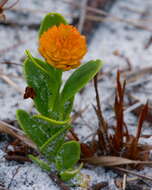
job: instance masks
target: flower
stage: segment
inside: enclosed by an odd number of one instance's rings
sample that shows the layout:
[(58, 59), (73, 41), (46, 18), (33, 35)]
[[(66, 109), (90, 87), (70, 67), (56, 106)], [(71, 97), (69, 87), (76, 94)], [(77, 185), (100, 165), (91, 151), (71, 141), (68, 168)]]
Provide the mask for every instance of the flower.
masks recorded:
[(56, 68), (63, 70), (69, 70), (77, 67), (81, 64), (80, 61), (86, 53), (87, 49), (85, 36), (81, 35), (77, 29), (73, 26), (71, 25), (67, 25), (61, 24), (58, 26), (54, 26), (50, 28), (42, 34), (39, 40), (39, 51), (41, 55), (45, 58), (47, 62)]

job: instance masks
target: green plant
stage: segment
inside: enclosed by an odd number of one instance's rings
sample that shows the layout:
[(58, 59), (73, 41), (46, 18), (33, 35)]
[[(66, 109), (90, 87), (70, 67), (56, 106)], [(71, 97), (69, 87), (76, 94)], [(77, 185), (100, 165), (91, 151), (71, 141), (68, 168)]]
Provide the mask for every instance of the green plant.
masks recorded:
[[(72, 110), (75, 95), (80, 89), (84, 87), (89, 80), (91, 80), (100, 69), (102, 65), (101, 60), (90, 61), (74, 71), (62, 87), (62, 73), (67, 70), (75, 68), (80, 65), (80, 60), (86, 52), (86, 46), (85, 37), (81, 35), (73, 26), (68, 25), (64, 18), (60, 15), (55, 13), (51, 13), (46, 15), (41, 24), (39, 32), (39, 50), (41, 54), (45, 59), (44, 62), (40, 59), (33, 57), (29, 51), (26, 51), (27, 58), (24, 63), (24, 73), (29, 89), (31, 89), (31, 96), (39, 113), (40, 114), (31, 116), (23, 110), (17, 110), (17, 118), (20, 125), (30, 139), (37, 145), (38, 149), (45, 159), (45, 162), (37, 157), (30, 155), (28, 156), (43, 169), (49, 172), (50, 170), (50, 163), (54, 163), (58, 172), (63, 180), (69, 180), (77, 174), (81, 168), (82, 164), (75, 170), (75, 165), (80, 158), (80, 144), (76, 141), (66, 141), (66, 135), (71, 126), (70, 121), (70, 114)], [(28, 95), (24, 96), (28, 98)]]

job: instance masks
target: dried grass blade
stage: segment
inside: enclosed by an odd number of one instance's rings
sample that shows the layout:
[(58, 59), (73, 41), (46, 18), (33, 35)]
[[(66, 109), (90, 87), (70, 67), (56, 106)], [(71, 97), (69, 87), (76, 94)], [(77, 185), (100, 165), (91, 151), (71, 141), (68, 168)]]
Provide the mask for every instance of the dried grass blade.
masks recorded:
[(0, 121), (0, 132), (9, 134), (10, 135), (20, 140), (27, 145), (32, 148), (36, 150), (37, 150), (37, 148), (35, 144), (29, 139), (25, 136), (21, 130), (17, 129), (14, 127), (2, 121)]
[(145, 120), (148, 113), (148, 101), (143, 107), (139, 117), (138, 126), (136, 136), (136, 141), (138, 142), (139, 139), (141, 134), (141, 131), (143, 123)]
[(125, 165), (132, 164), (145, 164), (152, 165), (152, 161), (140, 161), (132, 160), (120, 157), (110, 156), (96, 156), (89, 158), (81, 160), (90, 164), (104, 166), (108, 166), (106, 167), (111, 166)]

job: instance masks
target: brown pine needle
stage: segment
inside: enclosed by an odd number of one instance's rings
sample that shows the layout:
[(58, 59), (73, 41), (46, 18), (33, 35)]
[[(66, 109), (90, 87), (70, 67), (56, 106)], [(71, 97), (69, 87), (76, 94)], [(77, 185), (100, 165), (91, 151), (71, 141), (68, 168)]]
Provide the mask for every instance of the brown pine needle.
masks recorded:
[(152, 177), (143, 175), (130, 170), (125, 169), (120, 167), (115, 167), (112, 169), (115, 169), (124, 173), (126, 173), (136, 176), (140, 178), (145, 179), (152, 181)]

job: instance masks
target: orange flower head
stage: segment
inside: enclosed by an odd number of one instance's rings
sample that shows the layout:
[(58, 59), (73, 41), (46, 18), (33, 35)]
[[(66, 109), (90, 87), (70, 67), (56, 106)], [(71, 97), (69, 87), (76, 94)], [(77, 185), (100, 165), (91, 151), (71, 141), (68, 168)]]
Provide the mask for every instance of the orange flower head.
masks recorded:
[(61, 24), (58, 26), (54, 26), (50, 28), (45, 32), (42, 34), (39, 40), (39, 51), (44, 58), (45, 58), (48, 63), (57, 68), (63, 70), (69, 70), (77, 67), (81, 64), (80, 61), (86, 53), (87, 49), (85, 36), (81, 35), (77, 29), (73, 26), (71, 25), (67, 25)]

